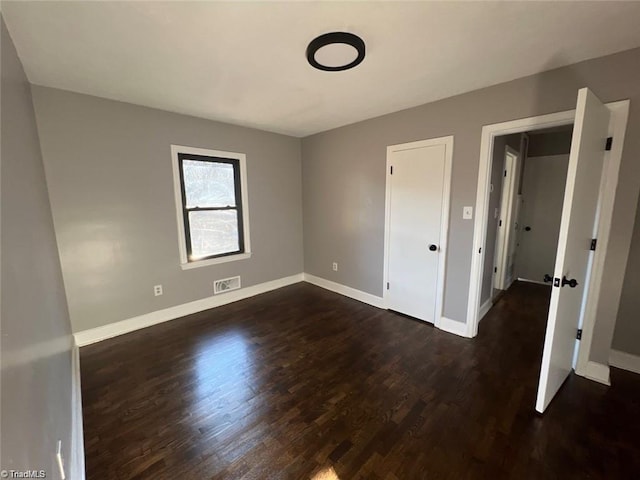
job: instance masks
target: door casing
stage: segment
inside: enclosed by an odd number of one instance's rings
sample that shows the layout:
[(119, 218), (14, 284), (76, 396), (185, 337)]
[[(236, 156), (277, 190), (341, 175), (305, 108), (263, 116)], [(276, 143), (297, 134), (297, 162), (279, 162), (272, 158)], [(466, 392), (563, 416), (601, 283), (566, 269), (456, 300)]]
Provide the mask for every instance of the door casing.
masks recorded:
[[(607, 250), (616, 191), (630, 104), (629, 99), (605, 104), (611, 112), (611, 120), (609, 126), (609, 136), (614, 137), (613, 147), (608, 156), (602, 176), (598, 202), (599, 213), (598, 228), (598, 247), (595, 253), (588, 288), (587, 300), (581, 326), (583, 339), (579, 342), (575, 373), (608, 384), (608, 371), (607, 378), (590, 374), (591, 369), (598, 370), (589, 360), (596, 314), (603, 277), (603, 268)], [(576, 110), (567, 111), (487, 125), (482, 128), (480, 162), (476, 200), (476, 214), (475, 218), (469, 294), (465, 337), (475, 337), (478, 332), (480, 302), (484, 255), (483, 246), (486, 240), (487, 226), (486, 212), (488, 207), (489, 185), (491, 174), (491, 158), (495, 137), (559, 126), (574, 124)]]
[[(506, 271), (509, 265), (508, 261), (510, 250), (514, 247), (513, 242), (513, 238), (516, 234), (513, 228), (517, 197), (517, 188), (520, 177), (520, 170), (522, 163), (521, 154), (506, 144), (505, 151), (503, 169), (508, 172), (507, 176), (503, 178), (502, 193), (501, 193), (499, 221), (502, 221), (502, 225), (499, 224), (496, 239), (494, 258), (494, 262), (496, 270), (493, 276), (492, 289), (506, 290), (514, 280), (513, 276), (508, 283)], [(508, 159), (509, 157), (513, 159), (510, 166)], [(505, 183), (505, 178), (509, 180)]]

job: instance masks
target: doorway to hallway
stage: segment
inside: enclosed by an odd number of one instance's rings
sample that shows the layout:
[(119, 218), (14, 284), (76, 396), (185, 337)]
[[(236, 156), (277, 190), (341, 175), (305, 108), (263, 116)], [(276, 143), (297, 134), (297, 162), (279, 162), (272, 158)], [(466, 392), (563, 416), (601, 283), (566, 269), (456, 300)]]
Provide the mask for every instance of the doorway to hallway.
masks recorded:
[[(501, 135), (561, 126), (574, 123), (555, 262), (553, 273), (546, 275), (544, 279), (552, 284), (552, 289), (536, 409), (543, 412), (574, 367), (579, 372), (587, 363), (602, 277), (602, 268), (607, 245), (621, 155), (621, 147), (608, 154), (614, 136), (622, 146), (629, 106), (628, 100), (605, 105), (586, 87), (578, 92), (576, 110), (485, 126), (482, 133), (480, 172), (478, 183), (477, 212), (474, 235), (474, 253), (472, 261), (468, 318), (470, 337), (477, 334), (479, 320), (483, 313), (480, 306), (484, 268), (487, 250), (484, 244), (488, 231), (486, 218), (489, 196), (492, 167), (491, 159), (496, 138)], [(604, 247), (594, 252), (595, 238), (601, 238)], [(583, 325), (588, 335), (584, 342), (580, 342)]]

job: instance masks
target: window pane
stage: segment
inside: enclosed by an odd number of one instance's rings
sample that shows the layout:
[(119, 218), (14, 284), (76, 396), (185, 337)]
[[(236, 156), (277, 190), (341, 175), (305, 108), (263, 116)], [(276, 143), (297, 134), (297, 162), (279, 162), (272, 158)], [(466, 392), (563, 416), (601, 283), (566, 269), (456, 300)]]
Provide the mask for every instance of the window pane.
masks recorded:
[(239, 251), (238, 215), (236, 210), (222, 210), (220, 211), (195, 211), (189, 212), (192, 258), (199, 258), (233, 252)]
[(219, 163), (191, 160), (184, 160), (182, 161), (186, 198), (187, 208), (200, 207), (217, 207), (236, 206), (234, 176), (234, 169), (232, 164), (226, 163)]

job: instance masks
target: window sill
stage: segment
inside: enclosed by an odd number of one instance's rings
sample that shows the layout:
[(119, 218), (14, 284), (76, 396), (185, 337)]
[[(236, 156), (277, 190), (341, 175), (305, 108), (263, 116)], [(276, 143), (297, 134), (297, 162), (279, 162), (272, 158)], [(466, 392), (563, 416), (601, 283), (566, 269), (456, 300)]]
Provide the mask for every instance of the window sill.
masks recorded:
[(234, 261), (247, 259), (251, 257), (251, 252), (245, 252), (245, 253), (215, 258), (181, 264), (181, 269), (186, 270), (208, 266), (230, 262)]

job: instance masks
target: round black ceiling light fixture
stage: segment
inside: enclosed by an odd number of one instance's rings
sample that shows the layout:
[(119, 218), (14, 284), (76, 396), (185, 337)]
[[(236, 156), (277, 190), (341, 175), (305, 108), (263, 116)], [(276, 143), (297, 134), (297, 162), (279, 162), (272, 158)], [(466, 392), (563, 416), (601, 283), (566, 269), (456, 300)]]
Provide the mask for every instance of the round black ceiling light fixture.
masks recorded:
[(341, 71), (350, 69), (360, 64), (363, 60), (365, 56), (365, 44), (363, 40), (355, 34), (344, 32), (331, 32), (319, 36), (310, 42), (307, 48), (306, 53), (307, 59), (310, 65), (320, 70), (327, 71)]

